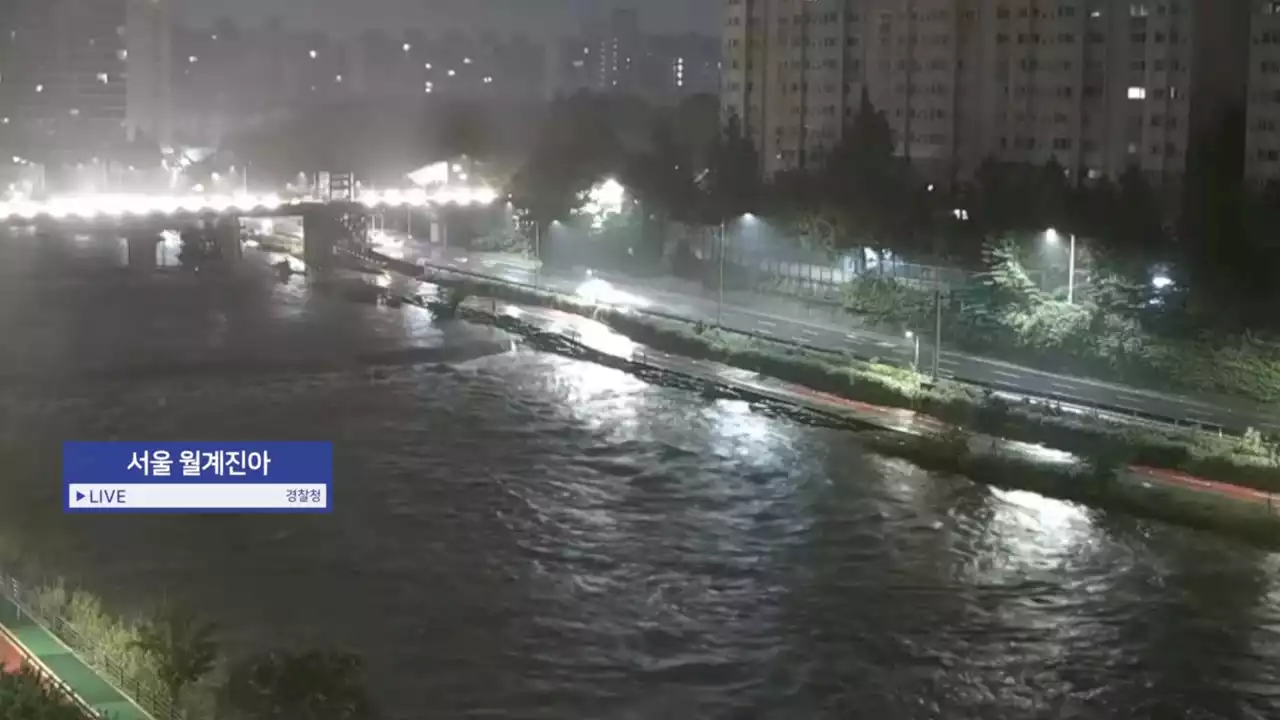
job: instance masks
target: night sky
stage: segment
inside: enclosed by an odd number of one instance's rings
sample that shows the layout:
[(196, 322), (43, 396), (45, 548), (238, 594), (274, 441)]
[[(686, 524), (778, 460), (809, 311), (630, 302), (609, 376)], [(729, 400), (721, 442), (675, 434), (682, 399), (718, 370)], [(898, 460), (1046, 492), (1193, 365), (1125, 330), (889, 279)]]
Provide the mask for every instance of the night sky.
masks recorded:
[[(276, 15), (288, 26), (300, 29), (318, 29), (333, 32), (354, 33), (370, 27), (397, 29), (408, 27), (451, 29), (493, 30), (499, 33), (523, 32), (539, 35), (570, 35), (590, 11), (603, 12), (613, 5), (609, 0), (217, 0), (172, 0), (178, 21), (205, 24), (223, 15), (254, 24)], [(631, 6), (641, 8), (642, 29), (657, 32), (692, 30), (717, 34), (724, 0), (636, 0)]]

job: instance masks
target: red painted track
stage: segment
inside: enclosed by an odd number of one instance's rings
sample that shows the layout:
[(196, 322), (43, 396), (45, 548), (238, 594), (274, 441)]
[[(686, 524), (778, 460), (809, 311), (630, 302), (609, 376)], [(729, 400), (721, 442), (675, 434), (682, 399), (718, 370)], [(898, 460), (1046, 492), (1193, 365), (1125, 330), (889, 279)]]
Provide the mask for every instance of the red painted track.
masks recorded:
[(7, 640), (4, 634), (0, 633), (0, 671), (11, 672), (15, 671), (22, 666), (25, 656), (20, 650)]
[[(1171, 470), (1138, 466), (1131, 466), (1130, 471), (1152, 482), (1181, 487), (1191, 491), (1214, 494), (1241, 502), (1265, 505), (1269, 508), (1280, 507), (1280, 497), (1251, 488), (1206, 479)], [(920, 415), (908, 410), (898, 410), (850, 400), (829, 394), (804, 388), (795, 388), (796, 392), (825, 402), (879, 414), (906, 413), (913, 415), (915, 420), (932, 426), (944, 426), (941, 422), (932, 417)]]
[(1163, 483), (1180, 486), (1195, 491), (1212, 493), (1239, 501), (1266, 504), (1271, 507), (1280, 503), (1276, 497), (1264, 492), (1246, 487), (1204, 479), (1171, 470), (1135, 466), (1130, 469), (1140, 475)]

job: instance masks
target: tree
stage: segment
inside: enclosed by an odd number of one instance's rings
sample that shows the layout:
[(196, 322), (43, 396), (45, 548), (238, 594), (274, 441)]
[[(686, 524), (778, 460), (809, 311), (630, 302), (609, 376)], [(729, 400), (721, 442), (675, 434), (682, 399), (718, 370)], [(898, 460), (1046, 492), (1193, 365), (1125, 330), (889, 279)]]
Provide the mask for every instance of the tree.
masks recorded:
[(1145, 281), (1149, 267), (1154, 261), (1168, 260), (1167, 234), (1163, 223), (1161, 202), (1150, 182), (1136, 166), (1129, 166), (1114, 183), (1099, 183), (1093, 188), (1083, 191), (1092, 197), (1086, 200), (1084, 209), (1094, 220), (1088, 226), (1099, 240), (1095, 252), (1102, 266), (1127, 278)]
[(854, 230), (853, 213), (846, 202), (824, 182), (825, 178), (817, 174), (803, 171), (790, 171), (775, 174), (768, 189), (768, 214), (790, 235), (796, 237), (803, 249), (829, 259), (848, 246)]
[(988, 293), (988, 301), (994, 307), (1012, 306), (1019, 308), (1030, 308), (1045, 301), (1045, 295), (1028, 276), (1018, 255), (1018, 248), (1011, 238), (1005, 238), (986, 242), (983, 251), (984, 259), (988, 268), (981, 276), (982, 282)]
[(170, 703), (177, 707), (184, 689), (204, 677), (213, 669), (218, 653), (218, 645), (215, 638), (216, 629), (214, 625), (200, 622), (190, 613), (170, 607), (158, 612), (139, 628), (139, 638), (132, 644), (151, 658), (156, 664), (160, 681), (168, 693)]
[(664, 118), (659, 118), (652, 126), (649, 146), (644, 152), (633, 154), (629, 159), (623, 173), (624, 183), (639, 201), (642, 217), (657, 222), (643, 224), (649, 231), (644, 233), (647, 241), (643, 245), (652, 259), (661, 258), (666, 238), (665, 230), (669, 220), (690, 220), (696, 210), (699, 191), (694, 177), (692, 154), (689, 148), (680, 142), (671, 123)]
[(747, 130), (735, 113), (727, 119), (720, 135), (708, 153), (708, 164), (705, 186), (708, 204), (704, 216), (705, 221), (717, 223), (738, 217), (755, 209), (760, 199), (760, 168), (757, 153)]
[(615, 171), (621, 164), (622, 152), (621, 143), (611, 121), (610, 109), (604, 99), (584, 92), (554, 102), (529, 157), (513, 179), (510, 189), (514, 204), (526, 211), (531, 220), (543, 227), (553, 221), (566, 218), (577, 206), (577, 200), (597, 179)]
[(313, 650), (299, 653), (273, 652), (247, 659), (235, 665), (231, 671), (221, 699), (228, 713), (239, 720), (369, 720), (377, 716), (374, 704), (361, 680), (362, 664), (357, 656), (330, 650)]
[(85, 720), (81, 709), (58, 691), (45, 682), (44, 678), (28, 667), (24, 667), (15, 672), (9, 673), (0, 670), (0, 718), (16, 720)]
[(721, 131), (720, 104), (718, 96), (707, 93), (701, 93), (684, 99), (670, 114), (670, 124), (674, 130), (677, 143), (690, 153), (692, 162), (690, 169), (695, 176), (707, 166), (708, 154)]
[(900, 250), (909, 243), (914, 230), (911, 212), (918, 199), (910, 171), (904, 159), (896, 157), (893, 133), (885, 115), (875, 108), (864, 87), (858, 110), (843, 131), (839, 142), (829, 155), (825, 166), (819, 173), (821, 188), (816, 193), (829, 207), (842, 208), (852, 215), (851, 221), (864, 235), (865, 241), (861, 243), (881, 251), (897, 246)]
[(450, 157), (465, 156), (475, 159), (488, 158), (494, 150), (484, 112), (480, 107), (470, 104), (459, 104), (446, 108), (436, 130), (435, 145), (440, 157)]
[(696, 204), (697, 188), (693, 172), (692, 154), (689, 148), (680, 143), (671, 124), (664, 119), (659, 119), (652, 127), (649, 145), (645, 152), (632, 155), (629, 159), (623, 175), (625, 183), (642, 203), (676, 219), (686, 219)]

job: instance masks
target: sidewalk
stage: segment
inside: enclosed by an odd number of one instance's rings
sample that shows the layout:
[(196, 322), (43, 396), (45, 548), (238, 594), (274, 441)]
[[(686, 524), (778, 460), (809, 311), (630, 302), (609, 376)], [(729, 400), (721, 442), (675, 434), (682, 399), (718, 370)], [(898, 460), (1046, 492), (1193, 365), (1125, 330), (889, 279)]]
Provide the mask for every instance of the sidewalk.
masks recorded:
[(54, 635), (34, 621), (5, 596), (0, 595), (0, 630), (7, 631), (18, 651), (43, 671), (65, 683), (84, 703), (104, 717), (114, 720), (155, 720), (80, 659)]

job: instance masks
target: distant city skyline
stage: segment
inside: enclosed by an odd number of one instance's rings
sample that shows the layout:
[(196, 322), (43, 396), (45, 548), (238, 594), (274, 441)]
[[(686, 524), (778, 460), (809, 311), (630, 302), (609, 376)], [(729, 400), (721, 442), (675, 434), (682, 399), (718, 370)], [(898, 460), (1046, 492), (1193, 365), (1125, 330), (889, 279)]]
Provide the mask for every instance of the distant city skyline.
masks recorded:
[(370, 28), (397, 29), (411, 27), (443, 32), (451, 30), (491, 31), (502, 34), (526, 33), (532, 36), (549, 37), (572, 35), (592, 12), (602, 14), (617, 6), (637, 8), (643, 28), (652, 32), (693, 32), (714, 34), (719, 31), (723, 0), (647, 0), (633, 3), (604, 0), (361, 0), (224, 0), (214, 3), (203, 0), (172, 0), (179, 22), (205, 25), (226, 16), (242, 23), (257, 24), (276, 16), (289, 27), (320, 30), (337, 34), (354, 34)]

